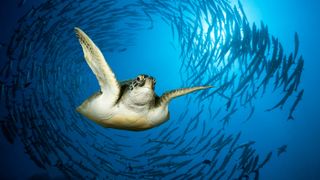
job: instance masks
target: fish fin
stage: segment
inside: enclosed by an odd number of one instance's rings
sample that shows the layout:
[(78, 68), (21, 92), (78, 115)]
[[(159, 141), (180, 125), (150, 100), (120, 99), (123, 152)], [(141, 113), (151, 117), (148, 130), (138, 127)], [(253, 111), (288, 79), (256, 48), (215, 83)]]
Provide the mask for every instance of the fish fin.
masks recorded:
[(120, 87), (118, 82), (112, 70), (107, 63), (101, 51), (88, 36), (87, 34), (83, 32), (80, 28), (76, 27), (74, 29), (77, 36), (82, 47), (85, 59), (87, 63), (93, 72), (97, 79), (99, 83), (102, 93), (107, 93), (108, 95), (115, 96), (116, 100), (120, 92)]
[(167, 104), (174, 98), (188, 94), (199, 90), (203, 90), (208, 88), (212, 88), (212, 86), (197, 86), (199, 87), (184, 88), (172, 90), (164, 93), (158, 100), (157, 104), (161, 105), (165, 105)]
[(289, 115), (288, 120), (294, 120), (294, 119), (293, 115)]

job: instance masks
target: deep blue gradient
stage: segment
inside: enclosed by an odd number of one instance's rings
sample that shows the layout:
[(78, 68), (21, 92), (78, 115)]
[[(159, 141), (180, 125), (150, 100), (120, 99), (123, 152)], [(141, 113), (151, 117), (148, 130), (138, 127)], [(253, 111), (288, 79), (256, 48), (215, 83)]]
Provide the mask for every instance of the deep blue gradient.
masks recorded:
[[(240, 112), (231, 118), (236, 120), (226, 127), (226, 132), (233, 134), (242, 131), (242, 140), (256, 140), (255, 149), (264, 156), (271, 150), (275, 150), (284, 143), (288, 145), (287, 152), (277, 157), (274, 152), (274, 156), (261, 172), (261, 179), (320, 179), (320, 154), (320, 122), (319, 109), (320, 98), (319, 94), (320, 86), (319, 70), (320, 64), (320, 49), (318, 45), (320, 41), (320, 24), (318, 18), (320, 14), (320, 2), (311, 2), (282, 0), (282, 1), (243, 0), (242, 3), (250, 23), (255, 22), (259, 24), (261, 20), (268, 25), (269, 33), (278, 38), (284, 47), (284, 51), (288, 53), (293, 50), (294, 32), (298, 32), (300, 40), (300, 52), (305, 60), (304, 70), (300, 86), (306, 89), (303, 98), (294, 114), (295, 121), (287, 121), (288, 105), (285, 110), (276, 109), (273, 113), (263, 111), (279, 100), (279, 94), (269, 94), (256, 101), (256, 110), (251, 120), (242, 124), (243, 116)], [(172, 38), (171, 29), (159, 18), (155, 18), (153, 30), (142, 30), (134, 33), (134, 45), (128, 46), (127, 50), (123, 52), (115, 51), (111, 53), (107, 43), (97, 41), (97, 45), (100, 47), (118, 79), (123, 80), (134, 77), (139, 74), (149, 74), (157, 78), (156, 93), (160, 95), (167, 90), (181, 87), (183, 83), (180, 78), (179, 70), (180, 66), (179, 55), (180, 51), (177, 39)], [(24, 152), (24, 148), (20, 141), (15, 141), (14, 145), (8, 143), (0, 132), (0, 157), (1, 161), (0, 168), (0, 179), (25, 179), (35, 174), (44, 174), (48, 172), (51, 177), (60, 177), (62, 173), (53, 168), (46, 171), (37, 167)], [(0, 10), (0, 42), (7, 42), (14, 33), (18, 18), (34, 5), (35, 6), (42, 2), (41, 0), (27, 0), (23, 6), (18, 9), (16, 1), (1, 2)], [(98, 90), (98, 85), (93, 74), (82, 58), (82, 54), (78, 54), (76, 63), (83, 63), (81, 72), (85, 73), (84, 78), (86, 87), (79, 87), (82, 96), (77, 98), (75, 103), (79, 104), (90, 95)], [(177, 120), (179, 115), (183, 112), (186, 99), (182, 98), (173, 101), (170, 105), (171, 121)], [(81, 50), (76, 38), (70, 28), (70, 40), (78, 52)], [(129, 136), (143, 137), (145, 133), (125, 132), (120, 132)], [(101, 131), (107, 131), (111, 134), (118, 134), (118, 130), (112, 130), (95, 127)], [(146, 134), (151, 133), (155, 135), (161, 131), (161, 127), (147, 131)], [(0, 48), (1, 62), (6, 58), (4, 48)], [(183, 122), (174, 122), (170, 126), (184, 126)], [(70, 71), (70, 76), (77, 76), (76, 71)], [(198, 112), (192, 109), (189, 114)], [(95, 35), (86, 29), (89, 35)], [(56, 83), (68, 83), (61, 80)], [(218, 107), (224, 104), (213, 104)], [(122, 142), (129, 144), (133, 142)], [(178, 134), (183, 132), (175, 132)], [(131, 153), (136, 151), (128, 151)]]
[[(320, 102), (319, 89), (320, 80), (319, 75), (319, 62), (320, 52), (317, 44), (320, 40), (320, 24), (317, 18), (319, 15), (319, 2), (313, 1), (295, 1), (244, 1), (244, 7), (247, 7), (248, 17), (252, 21), (263, 20), (268, 26), (271, 33), (279, 38), (284, 44), (286, 48), (292, 48), (293, 36), (289, 36), (295, 32), (299, 33), (301, 42), (300, 44), (301, 52), (305, 59), (305, 68), (302, 85), (305, 89), (305, 95), (299, 109), (296, 113), (297, 121), (282, 124), (281, 126), (273, 125), (265, 131), (269, 132), (267, 138), (271, 139), (273, 136), (275, 140), (283, 138), (290, 146), (287, 154), (283, 156), (284, 160), (280, 160), (267, 168), (265, 173), (272, 179), (319, 179), (320, 158), (319, 151), (320, 147), (319, 134), (319, 107), (318, 103)], [(279, 118), (273, 115), (272, 120)]]

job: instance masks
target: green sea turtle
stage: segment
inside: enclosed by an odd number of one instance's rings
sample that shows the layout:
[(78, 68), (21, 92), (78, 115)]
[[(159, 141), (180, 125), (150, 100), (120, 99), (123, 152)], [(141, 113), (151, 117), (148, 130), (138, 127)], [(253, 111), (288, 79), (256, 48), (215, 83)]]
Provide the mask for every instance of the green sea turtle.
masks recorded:
[(199, 90), (205, 89), (212, 86), (203, 86), (179, 89), (170, 91), (165, 93), (160, 97), (155, 94), (154, 90), (156, 82), (152, 76), (144, 75), (139, 75), (134, 79), (118, 82), (115, 76), (98, 47), (94, 43), (82, 30), (76, 27), (75, 32), (78, 37), (84, 53), (85, 60), (95, 75), (100, 85), (100, 91), (96, 93), (82, 103), (76, 110), (83, 115), (104, 127), (128, 130), (136, 131), (149, 129), (157, 126), (163, 123), (169, 119), (168, 103), (174, 98), (180, 96)]

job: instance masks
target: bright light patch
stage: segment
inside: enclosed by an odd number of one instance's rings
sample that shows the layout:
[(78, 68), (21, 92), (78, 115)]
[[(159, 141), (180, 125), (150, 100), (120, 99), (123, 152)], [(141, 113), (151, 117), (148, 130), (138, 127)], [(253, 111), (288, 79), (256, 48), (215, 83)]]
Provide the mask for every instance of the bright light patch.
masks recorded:
[[(222, 53), (222, 49), (225, 44), (227, 39), (227, 35), (232, 36), (231, 32), (227, 32), (226, 25), (226, 21), (227, 17), (225, 12), (222, 12), (223, 17), (218, 18), (210, 13), (206, 14), (202, 13), (201, 25), (203, 30), (201, 35), (200, 33), (199, 36), (201, 36), (204, 41), (208, 39), (207, 37), (209, 34), (210, 38), (210, 42), (204, 42), (207, 43), (206, 50), (213, 51), (211, 52), (216, 54), (213, 56), (217, 59), (214, 60), (213, 66), (210, 67), (213, 68), (219, 69), (223, 67), (224, 63), (218, 59), (222, 58), (227, 59), (230, 54), (230, 51), (224, 52), (225, 54), (221, 56), (219, 55)], [(230, 26), (229, 29), (231, 28)]]

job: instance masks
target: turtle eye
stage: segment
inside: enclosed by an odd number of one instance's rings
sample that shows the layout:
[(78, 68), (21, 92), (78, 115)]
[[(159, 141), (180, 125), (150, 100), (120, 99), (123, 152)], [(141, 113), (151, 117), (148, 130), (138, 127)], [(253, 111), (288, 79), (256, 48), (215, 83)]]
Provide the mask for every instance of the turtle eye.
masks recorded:
[(135, 79), (138, 81), (141, 81), (142, 80), (141, 76), (139, 76)]

